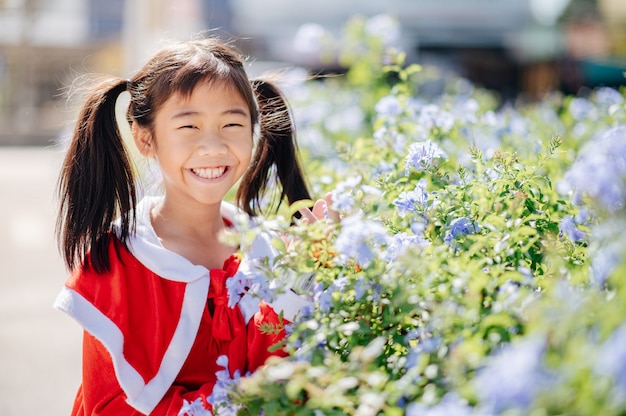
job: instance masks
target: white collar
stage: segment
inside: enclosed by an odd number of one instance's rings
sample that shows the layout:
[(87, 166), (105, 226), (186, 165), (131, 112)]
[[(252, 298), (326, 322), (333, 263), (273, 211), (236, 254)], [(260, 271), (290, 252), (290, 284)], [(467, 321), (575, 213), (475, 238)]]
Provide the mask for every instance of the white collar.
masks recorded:
[[(156, 233), (152, 224), (150, 214), (152, 208), (163, 198), (159, 197), (144, 197), (136, 206), (136, 233), (129, 238), (128, 247), (132, 254), (145, 266), (160, 277), (173, 281), (192, 282), (208, 274), (209, 270), (204, 266), (194, 264), (184, 257), (164, 247)], [(222, 201), (221, 210), (222, 217), (234, 224), (236, 215), (239, 211), (234, 205)]]

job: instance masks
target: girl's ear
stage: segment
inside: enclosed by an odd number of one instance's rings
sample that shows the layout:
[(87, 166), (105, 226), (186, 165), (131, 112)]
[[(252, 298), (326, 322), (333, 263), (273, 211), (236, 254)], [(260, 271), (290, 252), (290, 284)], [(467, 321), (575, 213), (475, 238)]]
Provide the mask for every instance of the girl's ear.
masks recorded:
[(151, 131), (147, 128), (138, 125), (138, 123), (132, 123), (131, 131), (135, 143), (141, 155), (145, 157), (154, 157), (156, 152), (152, 135)]

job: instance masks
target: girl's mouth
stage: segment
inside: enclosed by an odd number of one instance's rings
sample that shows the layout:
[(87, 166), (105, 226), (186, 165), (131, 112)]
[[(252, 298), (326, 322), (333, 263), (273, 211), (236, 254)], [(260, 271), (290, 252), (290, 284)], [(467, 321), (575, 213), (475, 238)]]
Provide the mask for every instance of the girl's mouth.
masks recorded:
[(215, 179), (220, 177), (224, 175), (228, 168), (227, 166), (220, 166), (222, 167), (200, 168), (192, 168), (191, 171), (196, 175), (202, 178), (207, 179)]

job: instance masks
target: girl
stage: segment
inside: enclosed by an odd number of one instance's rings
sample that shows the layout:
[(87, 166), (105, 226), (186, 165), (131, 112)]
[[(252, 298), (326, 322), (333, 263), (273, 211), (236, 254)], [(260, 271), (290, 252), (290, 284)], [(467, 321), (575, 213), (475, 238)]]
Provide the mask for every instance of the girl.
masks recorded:
[[(240, 179), (236, 197), (238, 207), (249, 215), (259, 214), (260, 202), (273, 170), (280, 183), (278, 204), (310, 198), (296, 153), (296, 147), (287, 106), (279, 91), (269, 82), (248, 80), (241, 59), (234, 49), (212, 38), (175, 44), (156, 54), (130, 81), (112, 77), (94, 85), (81, 111), (59, 178), (60, 207), (57, 232), (65, 262), (72, 271), (55, 305), (84, 326), (82, 382), (74, 402), (72, 415), (177, 415), (185, 400), (212, 409), (208, 399), (216, 382), (217, 358), (226, 355), (230, 374), (252, 372), (274, 353), (267, 349), (285, 336), (260, 332), (261, 323), (280, 324), (279, 314), (290, 321), (307, 301), (288, 290), (269, 305), (244, 295), (235, 308), (228, 307), (226, 280), (238, 271), (249, 273), (255, 260), (276, 255), (269, 236), (259, 234), (248, 253), (222, 243), (219, 235), (232, 225), (237, 209), (222, 199)], [(135, 174), (116, 123), (115, 107), (118, 96), (127, 90), (131, 96), (127, 115), (135, 145), (142, 156), (155, 159), (162, 171), (164, 194), (160, 197), (147, 197), (137, 201)], [(318, 203), (315, 210), (303, 212), (308, 221), (314, 221), (321, 211)], [(258, 141), (253, 145), (254, 131), (258, 131)]]

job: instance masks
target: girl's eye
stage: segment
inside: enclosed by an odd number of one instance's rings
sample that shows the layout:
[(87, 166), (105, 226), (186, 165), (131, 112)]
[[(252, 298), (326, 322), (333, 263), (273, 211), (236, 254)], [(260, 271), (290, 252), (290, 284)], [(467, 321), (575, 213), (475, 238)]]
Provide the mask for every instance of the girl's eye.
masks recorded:
[(226, 124), (225, 127), (242, 127), (242, 124), (234, 123), (228, 123), (230, 124)]
[(185, 125), (178, 128), (183, 129), (193, 129), (197, 128), (196, 126), (192, 125)]

